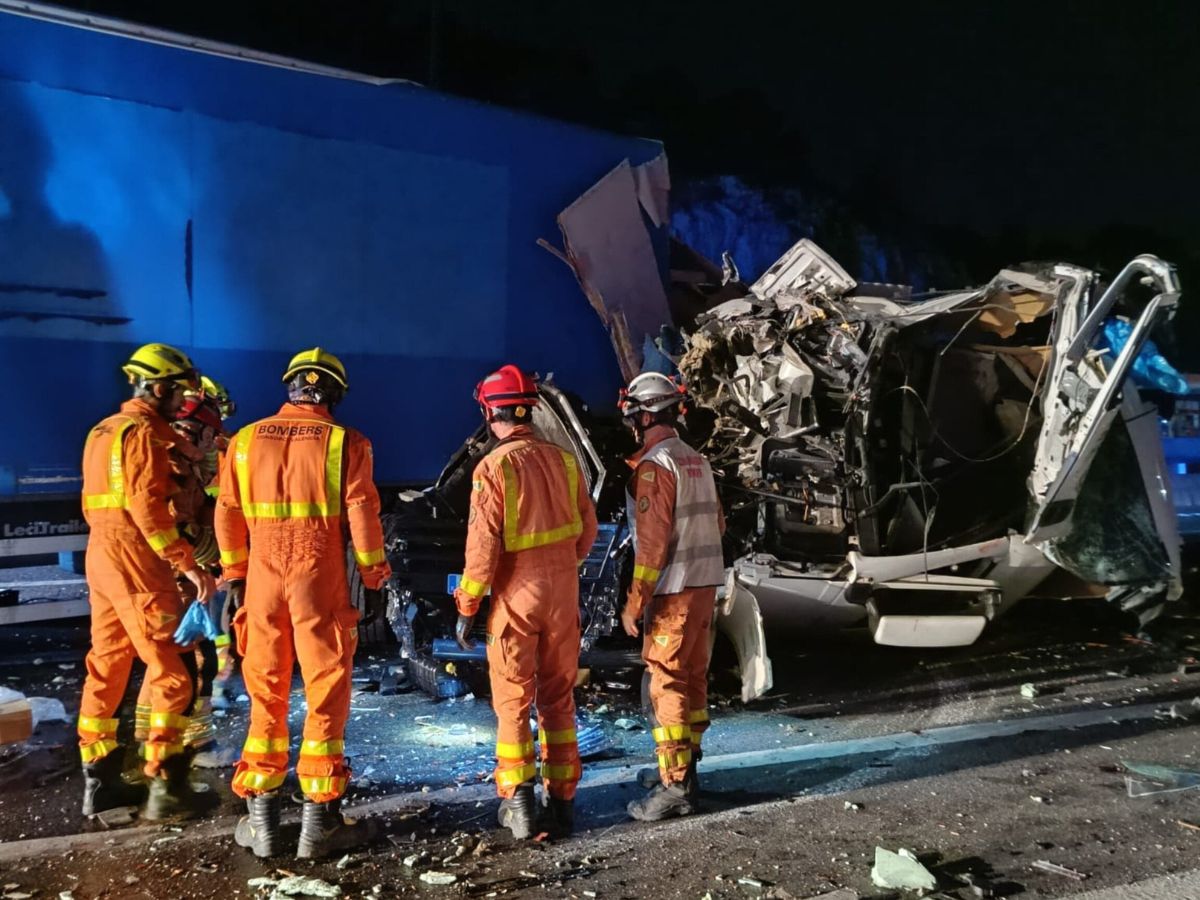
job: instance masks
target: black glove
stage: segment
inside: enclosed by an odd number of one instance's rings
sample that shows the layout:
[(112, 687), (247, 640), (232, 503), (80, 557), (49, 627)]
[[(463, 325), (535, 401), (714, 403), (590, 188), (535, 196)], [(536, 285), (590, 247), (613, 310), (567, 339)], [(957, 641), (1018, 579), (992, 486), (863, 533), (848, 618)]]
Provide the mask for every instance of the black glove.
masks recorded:
[(364, 606), (363, 615), (360, 622), (361, 625), (367, 625), (386, 614), (386, 599), (382, 589), (364, 588), (363, 593)]
[(244, 580), (229, 581), (226, 587), (226, 600), (225, 609), (229, 618), (232, 619), (233, 615), (241, 608), (244, 602), (245, 584)]
[(455, 631), (455, 638), (460, 647), (466, 650), (470, 650), (474, 648), (474, 643), (469, 636), (474, 623), (475, 615), (464, 615), (460, 614), (457, 619)]

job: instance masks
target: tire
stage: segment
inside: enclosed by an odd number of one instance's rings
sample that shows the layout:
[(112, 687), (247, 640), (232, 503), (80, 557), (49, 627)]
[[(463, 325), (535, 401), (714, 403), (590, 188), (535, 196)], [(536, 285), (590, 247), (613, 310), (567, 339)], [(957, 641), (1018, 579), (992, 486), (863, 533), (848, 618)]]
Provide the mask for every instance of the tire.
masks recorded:
[[(382, 615), (373, 622), (359, 625), (359, 648), (379, 648), (392, 646), (397, 643), (395, 636), (385, 615)], [(366, 615), (365, 599), (364, 595), (365, 587), (353, 555), (353, 549), (347, 547), (347, 574), (351, 604), (362, 616)]]

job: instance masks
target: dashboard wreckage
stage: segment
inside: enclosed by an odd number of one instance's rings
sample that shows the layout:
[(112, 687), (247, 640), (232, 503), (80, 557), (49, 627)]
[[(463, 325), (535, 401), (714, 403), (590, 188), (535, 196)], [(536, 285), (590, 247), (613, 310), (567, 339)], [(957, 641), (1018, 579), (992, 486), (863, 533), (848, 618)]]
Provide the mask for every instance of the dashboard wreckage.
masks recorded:
[[(657, 349), (677, 367), (692, 397), (684, 435), (711, 459), (727, 515), (726, 582), (719, 594), (717, 629), (730, 637), (741, 668), (743, 700), (759, 697), (772, 686), (767, 630), (867, 627), (880, 645), (935, 647), (971, 644), (988, 623), (1026, 596), (1057, 598), (1106, 595), (1145, 623), (1180, 593), (1180, 541), (1166, 476), (1156, 405), (1143, 399), (1131, 376), (1153, 329), (1173, 315), (1181, 292), (1173, 267), (1152, 255), (1137, 256), (1107, 285), (1093, 271), (1063, 263), (1031, 264), (1003, 270), (983, 287), (912, 297), (907, 287), (858, 284), (814, 243), (803, 239), (751, 286), (713, 284), (707, 309), (661, 331)], [(432, 488), (403, 494), (384, 519), (391, 567), (388, 619), (417, 682), (444, 697), (468, 690), (463, 652), (453, 642), (453, 577), (462, 567), (471, 470), (491, 444), (482, 428), (458, 450)], [(630, 440), (619, 421), (595, 416), (550, 380), (543, 381), (534, 427), (580, 457), (597, 507), (602, 531), (580, 575), (584, 662), (637, 661), (631, 643), (620, 634), (618, 613), (633, 565), (623, 500)], [(1120, 320), (1123, 343), (1105, 340), (1106, 324)]]

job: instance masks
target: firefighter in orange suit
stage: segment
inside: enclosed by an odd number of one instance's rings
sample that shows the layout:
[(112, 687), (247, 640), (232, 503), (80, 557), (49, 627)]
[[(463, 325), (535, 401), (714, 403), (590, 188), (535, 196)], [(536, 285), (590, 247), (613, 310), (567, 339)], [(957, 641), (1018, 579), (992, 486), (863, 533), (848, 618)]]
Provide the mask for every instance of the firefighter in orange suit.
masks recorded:
[(288, 701), (294, 660), (299, 662), (308, 704), (296, 772), (304, 796), (298, 857), (315, 859), (369, 840), (368, 824), (344, 821), (339, 808), (350, 774), (343, 751), (359, 613), (351, 604), (346, 571), (345, 530), (349, 532), (355, 558), (368, 592), (368, 611), (377, 611), (390, 570), (384, 551), (379, 497), (372, 479), (371, 445), (363, 435), (336, 422), (331, 413), (349, 387), (345, 370), (336, 356), (317, 347), (295, 355), (283, 375), (289, 399), (276, 415), (241, 428), (222, 460), (215, 525), (230, 602), (239, 606), (232, 622), (251, 708), (248, 733), (231, 787), (247, 801), (248, 815), (239, 822), (234, 839), (263, 858), (281, 852), (279, 821), (283, 786), (289, 762)]
[(628, 803), (629, 815), (649, 822), (694, 812), (699, 791), (696, 767), (701, 748), (701, 736), (708, 726), (707, 675), (716, 586), (723, 582), (724, 568), (721, 540), (725, 524), (708, 460), (682, 441), (674, 428), (686, 397), (681, 386), (663, 374), (647, 372), (634, 379), (622, 394), (620, 410), (642, 445), (630, 462), (634, 470), (626, 493), (635, 549), (633, 580), (620, 620), (628, 635), (638, 637), (640, 620), (644, 623), (643, 657), (646, 662), (659, 776), (646, 798)]
[(494, 709), (498, 718), (495, 779), (501, 803), (497, 819), (519, 839), (534, 835), (538, 817), (534, 789), (537, 771), (529, 719), (530, 708), (536, 697), (546, 827), (554, 836), (566, 836), (573, 828), (573, 801), (581, 770), (577, 742), (573, 691), (577, 675), (580, 644), (578, 566), (590, 550), (597, 533), (595, 510), (578, 462), (571, 453), (541, 438), (529, 424), (539, 396), (534, 380), (513, 365), (506, 365), (479, 383), (475, 397), (498, 444), (478, 463), (473, 476), (464, 572), (454, 595), (459, 617), (455, 634), (465, 649), (473, 646), (468, 636), (484, 595), (492, 593), (487, 626), (487, 652)]
[(164, 344), (148, 344), (135, 351), (123, 367), (133, 388), (133, 397), (91, 430), (84, 448), (82, 505), (90, 530), (85, 564), (90, 597), (92, 646), (88, 654), (78, 728), (85, 778), (84, 815), (139, 801), (138, 794), (121, 779), (122, 753), (116, 742), (117, 714), (135, 656), (146, 664), (150, 707), (149, 729), (143, 751), (150, 788), (144, 816), (153, 820), (191, 812), (193, 796), (187, 777), (189, 763), (181, 738), (188, 725), (186, 713), (193, 701), (194, 683), (172, 638), (185, 605), (176, 581), (176, 572), (189, 579), (200, 602), (207, 602), (214, 592), (214, 579), (195, 563), (192, 548), (178, 530), (167, 499), (175, 489), (169, 453), (177, 438), (168, 422), (184, 400), (186, 390), (198, 387), (198, 375), (185, 353)]

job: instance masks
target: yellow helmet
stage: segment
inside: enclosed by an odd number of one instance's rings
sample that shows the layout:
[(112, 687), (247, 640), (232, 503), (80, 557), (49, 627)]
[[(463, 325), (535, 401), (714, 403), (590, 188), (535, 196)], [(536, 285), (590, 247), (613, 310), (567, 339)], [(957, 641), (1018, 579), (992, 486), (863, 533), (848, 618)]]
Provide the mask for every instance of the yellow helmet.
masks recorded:
[(200, 380), (203, 393), (217, 404), (222, 419), (228, 419), (236, 413), (236, 405), (225, 386), (219, 382), (206, 375), (202, 375)]
[(132, 384), (138, 381), (169, 380), (181, 381), (197, 387), (198, 374), (190, 359), (186, 354), (174, 347), (160, 343), (151, 343), (139, 347), (122, 367), (122, 371), (127, 375)]
[(317, 347), (297, 353), (290, 361), (282, 379), (284, 383), (289, 383), (297, 373), (306, 370), (314, 370), (326, 373), (338, 382), (344, 389), (348, 390), (348, 381), (344, 366), (334, 354)]

